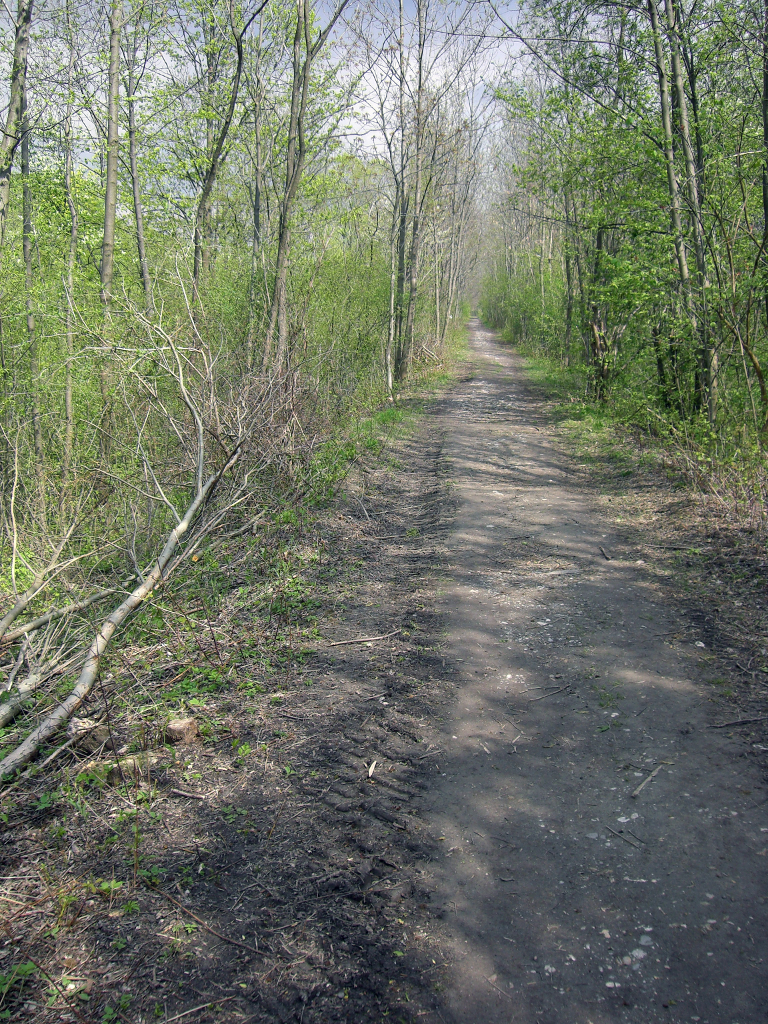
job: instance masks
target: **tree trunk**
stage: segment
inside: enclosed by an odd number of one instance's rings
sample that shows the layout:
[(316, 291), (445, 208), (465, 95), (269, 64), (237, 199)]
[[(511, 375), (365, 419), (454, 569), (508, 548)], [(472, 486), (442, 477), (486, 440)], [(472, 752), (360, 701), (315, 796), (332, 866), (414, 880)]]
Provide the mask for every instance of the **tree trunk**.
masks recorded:
[(417, 0), (418, 56), (416, 105), (416, 120), (414, 136), (416, 169), (413, 196), (413, 211), (411, 245), (409, 257), (409, 291), (405, 333), (398, 364), (396, 368), (398, 379), (403, 379), (407, 372), (413, 356), (416, 306), (421, 236), (423, 157), (423, 139), (424, 59), (426, 40), (425, 11), (425, 0)]
[(128, 105), (129, 159), (136, 230), (136, 238), (139, 269), (145, 295), (146, 310), (150, 315), (155, 311), (146, 253), (143, 205), (138, 170), (135, 109), (136, 103), (135, 94), (136, 86), (134, 66), (135, 53), (134, 53), (128, 77), (128, 87), (126, 99)]
[(395, 309), (397, 278), (397, 244), (399, 209), (401, 198), (400, 188), (398, 183), (390, 233), (390, 267), (388, 331), (385, 352), (385, 369), (387, 390), (389, 397), (393, 399), (394, 373), (393, 361), (396, 325), (396, 313)]
[(29, 125), (27, 113), (26, 87), (22, 96), (21, 149), (21, 165), (23, 200), (22, 223), (22, 247), (25, 272), (25, 304), (29, 361), (31, 407), (35, 464), (34, 473), (37, 487), (40, 522), (47, 533), (44, 452), (39, 387), (39, 354), (34, 307), (33, 289), (34, 285), (32, 261), (33, 231), (32, 208), (32, 198), (29, 180)]
[(106, 181), (101, 264), (101, 289), (102, 301), (108, 312), (112, 301), (118, 173), (119, 139), (119, 94), (120, 42), (123, 14), (122, 0), (113, 0), (110, 18), (110, 55), (108, 77), (108, 129), (106, 163)]
[(243, 41), (248, 28), (265, 7), (269, 0), (265, 0), (249, 18), (240, 33), (233, 31), (236, 49), (236, 66), (230, 94), (230, 100), (218, 136), (213, 140), (209, 121), (207, 121), (209, 134), (207, 146), (210, 156), (199, 199), (196, 214), (194, 236), (193, 290), (193, 296), (198, 297), (201, 274), (208, 271), (208, 246), (211, 206), (211, 196), (223, 158), (224, 148), (232, 123), (237, 102), (244, 58)]
[(100, 435), (100, 452), (102, 467), (109, 462), (114, 424), (110, 392), (110, 366), (108, 352), (108, 336), (111, 332), (111, 311), (113, 295), (114, 261), (118, 175), (119, 137), (119, 92), (120, 42), (123, 13), (122, 0), (113, 0), (110, 16), (110, 55), (108, 75), (108, 111), (105, 196), (102, 249), (100, 275), (101, 283), (101, 299), (105, 313), (104, 336), (104, 351), (102, 355), (99, 378), (102, 402), (102, 413)]
[(651, 23), (657, 69), (664, 140), (664, 150), (674, 243), (683, 300), (691, 321), (695, 325), (696, 319), (691, 296), (690, 277), (683, 234), (679, 189), (674, 160), (672, 122), (668, 82), (657, 11), (654, 0), (648, 0), (648, 9)]
[(435, 342), (438, 343), (440, 336), (440, 264), (438, 248), (437, 231), (437, 222), (435, 218), (433, 226), (434, 266), (435, 311)]
[[(270, 368), (281, 374), (288, 353), (287, 300), (288, 259), (290, 248), (290, 228), (294, 205), (306, 158), (305, 121), (313, 63), (349, 0), (341, 0), (328, 23), (320, 32), (315, 42), (311, 41), (311, 13), (309, 0), (297, 0), (296, 15), (296, 26), (293, 43), (293, 72), (286, 163), (285, 185), (281, 204), (274, 286), (262, 365), (264, 371)], [(279, 335), (273, 364), (272, 352), (276, 328)]]
[(762, 86), (761, 105), (763, 148), (762, 187), (763, 221), (763, 231), (761, 260), (764, 280), (763, 289), (764, 310), (768, 329), (768, 0), (764, 0), (763, 7), (762, 42)]
[[(275, 368), (280, 373), (287, 351), (287, 311), (286, 304), (288, 261), (290, 246), (290, 223), (293, 211), (293, 205), (303, 167), (305, 153), (303, 127), (311, 64), (311, 49), (309, 45), (309, 27), (307, 19), (306, 0), (297, 0), (295, 29), (293, 43), (293, 69), (288, 140), (287, 144), (285, 185), (280, 215), (275, 277), (269, 324), (265, 346), (265, 361), (273, 346), (275, 330), (277, 330), (277, 348), (275, 358)], [(307, 44), (303, 62), (302, 52), (306, 36)]]
[(671, 0), (665, 0), (665, 4), (671, 55), (671, 63), (686, 171), (686, 188), (692, 223), (696, 263), (699, 306), (698, 324), (700, 344), (700, 358), (709, 424), (714, 426), (717, 416), (717, 355), (711, 344), (708, 327), (707, 294), (708, 284), (700, 192), (700, 186), (690, 132), (687, 98), (685, 92), (680, 53), (676, 10)]
[(64, 179), (65, 191), (70, 220), (70, 234), (67, 261), (66, 294), (65, 298), (66, 312), (66, 355), (64, 404), (65, 408), (65, 421), (59, 504), (63, 511), (69, 485), (74, 441), (73, 380), (72, 364), (74, 357), (74, 328), (72, 307), (78, 236), (78, 215), (73, 191), (72, 174), (73, 157), (72, 152), (72, 119), (74, 100), (72, 85), (75, 55), (70, 6), (68, 1), (66, 9), (67, 40), (69, 49), (67, 80), (67, 102), (65, 118), (65, 156)]
[(10, 198), (10, 180), (14, 156), (21, 138), (22, 107), (26, 86), (27, 64), (31, 20), (34, 0), (18, 0), (13, 57), (12, 61), (9, 102), (6, 117), (5, 129), (0, 140), (0, 253), (2, 253)]
[(253, 227), (249, 281), (248, 310), (248, 325), (246, 335), (246, 366), (249, 372), (253, 368), (255, 342), (258, 257), (261, 248), (262, 234), (261, 228), (262, 176), (261, 111), (264, 92), (261, 76), (261, 66), (260, 62), (263, 33), (263, 20), (260, 19), (257, 49), (256, 80), (256, 92), (253, 111), (255, 148), (254, 172), (252, 205)]

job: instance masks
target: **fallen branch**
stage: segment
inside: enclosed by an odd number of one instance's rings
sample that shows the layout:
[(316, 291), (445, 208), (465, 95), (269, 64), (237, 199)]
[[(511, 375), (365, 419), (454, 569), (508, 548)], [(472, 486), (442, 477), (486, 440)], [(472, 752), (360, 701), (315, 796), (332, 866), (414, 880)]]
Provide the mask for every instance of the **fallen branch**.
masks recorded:
[(106, 720), (106, 716), (102, 716), (99, 720), (95, 722), (87, 728), (83, 729), (69, 739), (59, 747), (40, 764), (37, 770), (41, 771), (49, 764), (55, 760), (63, 753), (77, 742), (100, 726)]
[(621, 839), (629, 845), (634, 849), (640, 848), (637, 846), (620, 833), (614, 830), (609, 826), (605, 825), (604, 827), (615, 836)]
[(10, 696), (8, 700), (0, 704), (0, 727), (4, 726), (20, 713), (24, 704), (41, 685), (53, 676), (63, 674), (74, 659), (70, 659), (66, 662), (54, 665), (49, 665), (48, 669), (32, 673), (20, 681), (16, 689)]
[(238, 997), (232, 996), (221, 998), (212, 995), (208, 1002), (179, 1013), (170, 1018), (167, 1018), (165, 1024), (170, 1024), (192, 1014), (211, 1007), (218, 1006), (226, 1002), (231, 1001)]
[(0, 762), (0, 781), (31, 760), (40, 748), (81, 706), (94, 686), (102, 659), (116, 630), (148, 597), (163, 578), (164, 571), (184, 534), (223, 476), (236, 462), (239, 455), (238, 448), (220, 470), (212, 475), (203, 483), (199, 471), (195, 496), (178, 525), (172, 530), (161, 553), (141, 584), (109, 615), (89, 648), (81, 674), (71, 694), (13, 751)]
[(49, 575), (56, 566), (61, 555), (77, 523), (75, 518), (55, 549), (52, 557), (47, 566), (39, 572), (28, 589), (20, 596), (0, 621), (0, 640), (4, 637), (9, 627), (26, 608), (38, 593), (46, 587), (49, 581)]
[(27, 653), (28, 648), (28, 644), (26, 643), (22, 645), (15, 662), (9, 674), (5, 688), (6, 692), (11, 690), (16, 676), (21, 669)]
[(535, 698), (530, 699), (529, 702), (535, 702), (546, 698), (556, 694), (563, 691), (567, 687), (561, 687), (545, 694)]
[(7, 645), (27, 634), (35, 631), (52, 621), (83, 610), (113, 594), (117, 593), (116, 589), (112, 588), (97, 593), (82, 601), (73, 603), (59, 608), (55, 608), (34, 620), (5, 634), (0, 640), (0, 644)]

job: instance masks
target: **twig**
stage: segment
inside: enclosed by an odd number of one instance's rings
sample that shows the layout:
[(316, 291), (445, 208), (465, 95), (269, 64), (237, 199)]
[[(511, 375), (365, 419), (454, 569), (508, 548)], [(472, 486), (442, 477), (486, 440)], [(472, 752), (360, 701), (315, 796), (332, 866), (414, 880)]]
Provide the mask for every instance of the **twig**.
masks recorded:
[(177, 789), (171, 789), (170, 792), (171, 794), (187, 798), (199, 800), (203, 800), (206, 798), (202, 795), (197, 794)]
[(737, 720), (716, 724), (709, 725), (708, 727), (717, 729), (732, 726), (734, 726), (759, 723), (764, 721), (768, 721), (768, 716), (761, 716), (761, 717)]
[[(46, 742), (80, 707), (89, 695), (96, 681), (102, 659), (116, 630), (146, 599), (164, 579), (166, 569), (182, 538), (196, 520), (201, 509), (206, 504), (217, 485), (239, 459), (240, 451), (239, 447), (219, 469), (212, 473), (205, 482), (201, 482), (203, 467), (198, 468), (198, 486), (192, 500), (179, 523), (168, 534), (163, 549), (150, 563), (151, 569), (144, 580), (107, 616), (89, 648), (79, 679), (70, 693), (15, 749), (0, 761), (0, 781), (30, 761), (37, 753), (42, 743)], [(182, 396), (189, 408), (185, 392), (182, 387)], [(0, 628), (6, 623), (7, 615)]]
[(660, 764), (649, 775), (631, 794), (631, 798), (636, 798), (642, 790), (661, 770), (664, 765)]
[(635, 834), (628, 829), (626, 831), (641, 843), (644, 845), (647, 845), (644, 840), (643, 840)]
[(370, 642), (376, 641), (388, 638), (400, 633), (400, 628), (387, 634), (376, 636), (363, 637), (359, 638), (338, 641), (330, 643), (326, 646), (333, 647), (343, 645)]
[(638, 847), (624, 836), (620, 833), (612, 829), (610, 826), (604, 825), (607, 830), (619, 838), (620, 838), (633, 848), (637, 849)]
[(214, 996), (206, 1003), (190, 1009), (166, 1019), (166, 1024), (172, 1024), (172, 1022), (179, 1020), (193, 1013), (206, 1009), (214, 1004), (218, 1005), (236, 998), (233, 996), (222, 998), (217, 998)]
[(98, 673), (98, 680), (101, 690), (104, 703), (108, 732), (111, 748), (115, 753), (119, 773), (122, 786), (125, 790), (126, 784), (120, 759), (117, 755), (117, 746), (114, 740), (109, 710), (109, 700), (104, 685), (103, 679), (100, 670)]
[(277, 813), (268, 833), (266, 838), (270, 839), (273, 833), (288, 798), (287, 794)]
[(605, 559), (609, 561), (612, 560), (611, 556), (608, 554), (602, 546), (599, 546), (599, 549), (603, 555)]
[(223, 941), (257, 955), (259, 951), (255, 948), (239, 941), (224, 935), (212, 927), (163, 890), (157, 888), (157, 891), (194, 920), (202, 927), (211, 934)]
[(535, 702), (555, 694), (561, 692), (567, 688), (565, 687), (561, 687), (548, 693), (547, 693), (535, 698), (533, 698), (528, 702)]
[(11, 670), (6, 683), (5, 688), (6, 691), (10, 691), (16, 676), (24, 663), (28, 648), (28, 640), (25, 639), (25, 641), (22, 645), (16, 660)]
[(488, 978), (485, 978), (486, 982), (498, 992), (502, 995), (511, 1000), (513, 1000), (513, 997), (504, 991)]

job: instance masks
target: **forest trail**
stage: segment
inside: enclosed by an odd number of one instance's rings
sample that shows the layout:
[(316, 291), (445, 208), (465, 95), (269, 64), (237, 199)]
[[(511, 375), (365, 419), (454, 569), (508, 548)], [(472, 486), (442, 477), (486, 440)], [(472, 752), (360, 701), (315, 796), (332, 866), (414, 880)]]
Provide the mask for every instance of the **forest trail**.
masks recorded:
[(676, 649), (667, 641), (678, 621), (648, 567), (631, 560), (614, 526), (579, 485), (572, 460), (558, 448), (523, 377), (521, 361), (476, 321), (470, 323), (474, 373), (449, 395), (437, 412), (444, 432), (443, 467), (458, 499), (456, 516), (444, 548), (442, 607), (447, 613), (447, 658), (454, 667), (458, 699), (443, 727), (439, 765), (423, 812), (440, 852), (428, 866), (440, 919), (436, 933), (449, 966), (439, 1012), (446, 1021), (542, 1024), (677, 1021), (752, 1023), (768, 1018), (765, 877), (768, 830), (764, 780), (739, 757), (742, 743), (710, 727), (698, 642)]

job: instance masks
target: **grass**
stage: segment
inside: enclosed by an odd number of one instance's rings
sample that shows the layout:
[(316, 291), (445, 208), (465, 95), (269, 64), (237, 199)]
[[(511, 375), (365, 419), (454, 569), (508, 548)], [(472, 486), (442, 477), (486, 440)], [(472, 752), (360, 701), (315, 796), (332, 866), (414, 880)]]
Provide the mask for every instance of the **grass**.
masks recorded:
[(589, 396), (587, 367), (564, 367), (560, 362), (536, 353), (525, 352), (528, 377), (548, 396), (550, 416), (572, 441), (583, 460), (612, 465), (614, 475), (629, 477), (639, 469), (652, 467), (663, 473), (676, 488), (692, 487), (713, 497), (721, 509), (745, 527), (764, 532), (768, 515), (768, 472), (764, 451), (726, 420), (712, 430), (703, 419), (685, 420), (666, 419), (655, 413), (643, 394), (623, 392), (618, 381), (607, 401), (597, 401)]

